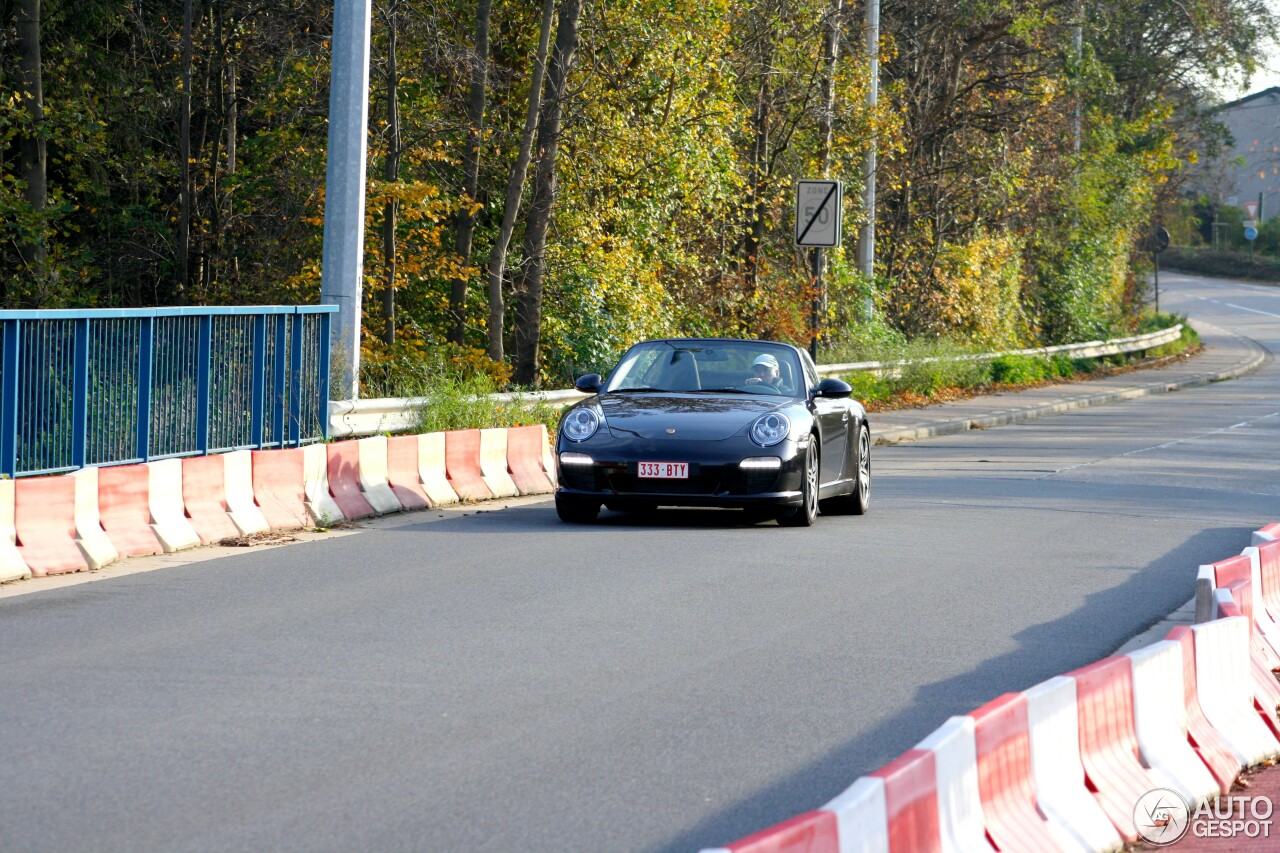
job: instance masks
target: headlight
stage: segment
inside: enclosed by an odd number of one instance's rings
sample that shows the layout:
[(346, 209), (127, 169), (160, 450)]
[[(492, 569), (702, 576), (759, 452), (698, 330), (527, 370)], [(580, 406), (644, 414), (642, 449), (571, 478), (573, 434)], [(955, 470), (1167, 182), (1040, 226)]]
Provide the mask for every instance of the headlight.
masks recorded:
[(750, 437), (754, 442), (763, 447), (773, 446), (785, 439), (790, 431), (791, 425), (789, 420), (786, 416), (779, 413), (769, 413), (757, 419), (750, 428)]
[(580, 408), (572, 411), (564, 420), (562, 424), (562, 433), (569, 441), (580, 442), (590, 438), (598, 430), (601, 421), (600, 416), (591, 408)]

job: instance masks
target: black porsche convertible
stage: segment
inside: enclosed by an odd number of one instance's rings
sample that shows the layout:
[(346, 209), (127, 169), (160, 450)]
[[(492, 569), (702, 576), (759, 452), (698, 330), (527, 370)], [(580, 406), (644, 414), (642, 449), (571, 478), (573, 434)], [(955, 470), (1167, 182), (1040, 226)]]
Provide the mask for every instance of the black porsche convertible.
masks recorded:
[(819, 514), (866, 514), (870, 498), (870, 432), (865, 408), (851, 397), (851, 386), (836, 378), (821, 379), (807, 351), (784, 343), (727, 339), (669, 339), (641, 342), (627, 351), (605, 381), (598, 373), (578, 378), (576, 388), (594, 395), (574, 405), (562, 419), (555, 446), (560, 484), (555, 496), (558, 515), (563, 521), (581, 523), (595, 520), (602, 506), (621, 511), (642, 511), (661, 506), (706, 506), (743, 508), (760, 520), (771, 517), (788, 526), (810, 526)]

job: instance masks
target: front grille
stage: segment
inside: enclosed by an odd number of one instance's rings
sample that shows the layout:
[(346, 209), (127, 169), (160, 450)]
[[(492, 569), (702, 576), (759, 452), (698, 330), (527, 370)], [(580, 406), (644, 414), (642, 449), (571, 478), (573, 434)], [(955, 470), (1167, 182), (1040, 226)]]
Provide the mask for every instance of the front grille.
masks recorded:
[(673, 479), (656, 479), (640, 478), (631, 474), (617, 473), (609, 477), (610, 488), (620, 493), (653, 494), (716, 494), (720, 489), (720, 477), (715, 474), (706, 474), (694, 475), (685, 480)]

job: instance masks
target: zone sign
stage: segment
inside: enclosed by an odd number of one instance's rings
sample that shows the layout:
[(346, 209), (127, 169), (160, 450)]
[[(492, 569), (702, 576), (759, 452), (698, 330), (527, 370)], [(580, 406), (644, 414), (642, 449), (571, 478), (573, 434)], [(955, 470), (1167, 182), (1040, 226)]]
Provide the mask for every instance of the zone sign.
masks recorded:
[(841, 246), (843, 185), (841, 181), (831, 180), (799, 180), (796, 185), (795, 245), (801, 247), (834, 248)]

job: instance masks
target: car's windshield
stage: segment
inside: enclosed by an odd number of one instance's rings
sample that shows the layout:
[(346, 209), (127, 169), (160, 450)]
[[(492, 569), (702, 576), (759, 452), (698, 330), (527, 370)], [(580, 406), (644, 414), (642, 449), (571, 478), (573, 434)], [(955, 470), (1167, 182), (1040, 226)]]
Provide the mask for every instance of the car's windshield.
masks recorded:
[(639, 344), (630, 349), (611, 373), (605, 388), (605, 393), (652, 391), (756, 393), (803, 397), (807, 392), (803, 371), (793, 349), (777, 343), (739, 341), (652, 341)]

